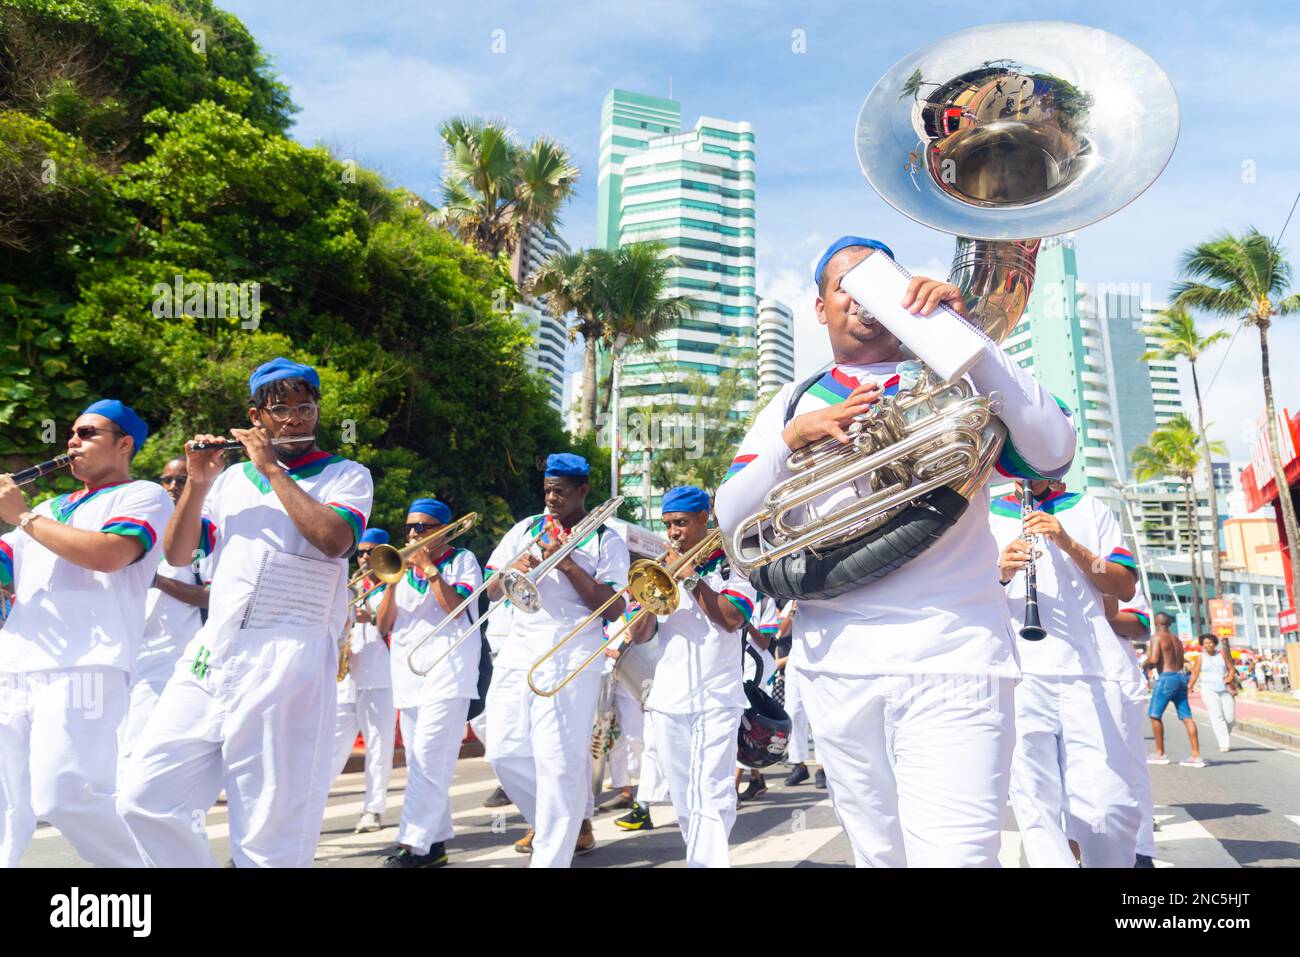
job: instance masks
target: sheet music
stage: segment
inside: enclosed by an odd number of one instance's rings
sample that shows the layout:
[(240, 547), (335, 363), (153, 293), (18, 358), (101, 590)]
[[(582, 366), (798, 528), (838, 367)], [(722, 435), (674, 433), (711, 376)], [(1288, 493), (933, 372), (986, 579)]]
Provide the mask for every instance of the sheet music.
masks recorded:
[(339, 563), (312, 559), (268, 550), (262, 557), (253, 594), (247, 606), (242, 625), (246, 629), (294, 629), (327, 626), (333, 611), (342, 569)]

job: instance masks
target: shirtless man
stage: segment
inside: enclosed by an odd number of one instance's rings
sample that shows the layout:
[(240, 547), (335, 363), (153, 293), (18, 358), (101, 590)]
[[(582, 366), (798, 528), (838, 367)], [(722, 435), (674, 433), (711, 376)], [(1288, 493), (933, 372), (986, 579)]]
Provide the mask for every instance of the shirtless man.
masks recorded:
[(1166, 613), (1158, 613), (1154, 619), (1154, 627), (1149, 647), (1147, 667), (1159, 667), (1159, 675), (1153, 687), (1149, 712), (1155, 741), (1155, 754), (1148, 758), (1148, 764), (1170, 764), (1169, 759), (1164, 752), (1164, 731), (1162, 716), (1171, 701), (1175, 704), (1177, 716), (1182, 720), (1189, 737), (1191, 752), (1191, 759), (1180, 763), (1191, 767), (1206, 767), (1200, 755), (1197, 729), (1188, 700), (1188, 681), (1184, 669), (1184, 652), (1181, 643), (1168, 629), (1173, 620)]

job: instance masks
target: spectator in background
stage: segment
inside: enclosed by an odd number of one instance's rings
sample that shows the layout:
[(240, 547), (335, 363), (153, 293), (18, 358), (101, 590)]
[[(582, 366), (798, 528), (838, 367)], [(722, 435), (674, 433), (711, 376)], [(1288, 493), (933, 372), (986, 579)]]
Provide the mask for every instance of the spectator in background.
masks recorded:
[(1266, 690), (1267, 675), (1266, 664), (1266, 660), (1261, 656), (1256, 658), (1254, 665), (1254, 679), (1257, 692)]
[(1188, 690), (1189, 694), (1194, 691), (1199, 680), (1202, 698), (1210, 718), (1211, 724), (1221, 752), (1230, 752), (1230, 735), (1235, 722), (1235, 675), (1226, 666), (1222, 657), (1218, 652), (1218, 640), (1213, 634), (1201, 635), (1201, 653), (1193, 664)]

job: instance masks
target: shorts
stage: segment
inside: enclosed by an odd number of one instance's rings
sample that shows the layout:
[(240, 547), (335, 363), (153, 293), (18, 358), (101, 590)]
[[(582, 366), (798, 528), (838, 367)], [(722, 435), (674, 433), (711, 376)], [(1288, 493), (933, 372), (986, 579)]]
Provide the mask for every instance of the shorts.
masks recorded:
[(1188, 680), (1186, 674), (1179, 672), (1162, 672), (1156, 681), (1152, 691), (1148, 714), (1151, 718), (1160, 719), (1170, 702), (1174, 703), (1178, 718), (1184, 720), (1191, 718), (1192, 714), (1187, 695)]

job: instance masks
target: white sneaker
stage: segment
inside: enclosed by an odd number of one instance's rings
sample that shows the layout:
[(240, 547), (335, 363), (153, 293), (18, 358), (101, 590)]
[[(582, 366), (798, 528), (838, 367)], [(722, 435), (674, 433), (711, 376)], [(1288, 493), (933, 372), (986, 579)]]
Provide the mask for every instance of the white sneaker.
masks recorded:
[(1180, 765), (1189, 767), (1202, 768), (1206, 767), (1208, 765), (1201, 757), (1194, 760), (1189, 759), (1180, 762)]
[(1170, 764), (1170, 759), (1164, 755), (1149, 755), (1147, 758), (1147, 763), (1155, 765), (1166, 765)]
[(382, 829), (382, 824), (379, 816), (372, 812), (364, 812), (353, 831), (358, 834), (378, 831)]

